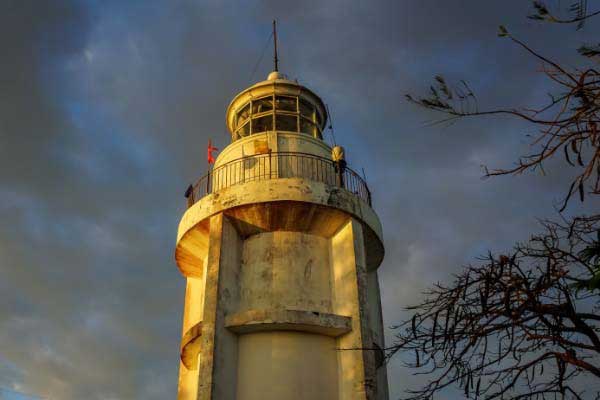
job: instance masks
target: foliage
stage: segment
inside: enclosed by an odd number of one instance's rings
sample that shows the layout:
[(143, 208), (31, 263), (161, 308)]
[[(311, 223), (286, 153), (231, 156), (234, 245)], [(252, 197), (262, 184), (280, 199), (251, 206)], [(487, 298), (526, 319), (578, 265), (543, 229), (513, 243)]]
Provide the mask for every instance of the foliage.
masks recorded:
[(535, 20), (556, 23), (571, 24), (576, 22), (578, 30), (582, 28), (587, 19), (600, 14), (600, 11), (589, 13), (587, 11), (587, 0), (577, 0), (570, 5), (568, 9), (569, 13), (566, 17), (562, 17), (551, 11), (549, 7), (547, 7), (545, 3), (541, 1), (533, 1), (534, 13), (529, 15), (528, 18)]

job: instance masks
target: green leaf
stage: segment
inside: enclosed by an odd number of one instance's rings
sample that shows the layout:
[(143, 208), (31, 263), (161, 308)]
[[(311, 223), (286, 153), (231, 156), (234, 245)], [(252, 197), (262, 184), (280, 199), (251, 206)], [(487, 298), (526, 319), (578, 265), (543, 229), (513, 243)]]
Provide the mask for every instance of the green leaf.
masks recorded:
[(595, 274), (588, 282), (588, 289), (593, 290), (600, 290), (600, 270), (597, 270)]
[(534, 20), (544, 20), (545, 18), (541, 16), (536, 14), (531, 14), (533, 15), (528, 15), (527, 18)]
[(587, 45), (583, 45), (578, 48), (577, 51), (583, 56), (591, 58), (591, 57), (600, 56), (600, 44), (599, 44), (591, 46)]
[(543, 3), (540, 1), (534, 1), (533, 4), (534, 7), (537, 11), (540, 16), (547, 15), (549, 14), (548, 10), (544, 3)]
[(547, 17), (552, 17), (549, 15), (549, 11), (543, 2), (539, 1), (533, 1), (533, 6), (536, 12), (536, 14), (532, 14), (527, 16), (529, 19), (542, 21), (550, 18)]
[(504, 27), (506, 26), (500, 25), (499, 27), (499, 31), (498, 36), (501, 37), (507, 37), (509, 35), (508, 30)]

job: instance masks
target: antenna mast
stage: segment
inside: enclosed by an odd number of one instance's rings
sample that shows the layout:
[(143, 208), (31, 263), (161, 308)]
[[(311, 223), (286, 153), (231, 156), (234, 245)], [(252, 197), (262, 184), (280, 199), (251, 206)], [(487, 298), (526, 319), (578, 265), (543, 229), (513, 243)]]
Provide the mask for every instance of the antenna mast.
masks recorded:
[(276, 20), (273, 20), (273, 28), (274, 48), (274, 71), (278, 71), (278, 62), (277, 43), (277, 35), (276, 24)]

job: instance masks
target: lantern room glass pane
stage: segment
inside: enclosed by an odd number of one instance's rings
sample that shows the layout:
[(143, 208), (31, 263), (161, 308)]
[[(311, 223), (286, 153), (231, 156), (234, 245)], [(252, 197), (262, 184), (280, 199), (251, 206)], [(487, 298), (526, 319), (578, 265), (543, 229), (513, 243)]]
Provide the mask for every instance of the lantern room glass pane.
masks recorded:
[(323, 122), (323, 121), (319, 113), (317, 112), (315, 112), (316, 120), (318, 126), (322, 126)]
[(252, 102), (252, 113), (255, 114), (261, 113), (274, 110), (273, 109), (273, 101), (271, 96), (260, 99), (254, 100)]
[(300, 115), (305, 117), (311, 120), (313, 120), (314, 110), (314, 106), (310, 103), (304, 99), (300, 99), (299, 105)]
[(297, 126), (297, 115), (288, 115), (276, 114), (276, 130), (283, 131), (287, 131), (296, 132), (298, 131)]
[(316, 127), (313, 122), (310, 121), (304, 118), (300, 118), (300, 132), (308, 134), (312, 136), (316, 136)]
[(276, 109), (285, 111), (296, 112), (297, 110), (296, 102), (296, 98), (294, 97), (282, 96), (276, 96)]
[(244, 137), (249, 135), (250, 133), (250, 124), (248, 121), (246, 124), (239, 128), (237, 132), (240, 137)]
[(248, 103), (238, 112), (236, 122), (236, 127), (238, 127), (242, 125), (249, 118), (250, 112), (250, 103)]
[(252, 120), (252, 132), (253, 134), (273, 130), (273, 118), (272, 114), (261, 117)]

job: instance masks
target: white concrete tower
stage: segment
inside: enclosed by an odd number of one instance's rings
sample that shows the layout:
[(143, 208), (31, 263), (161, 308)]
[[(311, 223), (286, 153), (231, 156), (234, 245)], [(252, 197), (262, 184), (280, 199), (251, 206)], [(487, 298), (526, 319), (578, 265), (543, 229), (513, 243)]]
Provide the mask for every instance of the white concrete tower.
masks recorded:
[(327, 116), (323, 102), (316, 93), (274, 71), (267, 79), (243, 91), (234, 98), (227, 110), (227, 124), (233, 142), (220, 153), (211, 172), (196, 183), (188, 192), (188, 207), (179, 225), (175, 255), (178, 267), (187, 280), (182, 339), (178, 400), (226, 400), (388, 400), (387, 376), (383, 358), (384, 343), (377, 269), (384, 255), (380, 221), (371, 206), (371, 195), (364, 180), (346, 165), (341, 148), (331, 148), (321, 139)]

